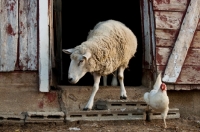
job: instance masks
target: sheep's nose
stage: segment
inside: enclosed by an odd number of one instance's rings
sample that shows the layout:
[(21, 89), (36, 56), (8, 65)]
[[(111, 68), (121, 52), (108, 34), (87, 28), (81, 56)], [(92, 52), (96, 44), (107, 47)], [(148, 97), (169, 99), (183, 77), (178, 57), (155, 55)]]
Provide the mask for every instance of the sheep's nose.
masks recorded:
[(68, 78), (68, 80), (70, 83), (73, 79), (74, 78)]

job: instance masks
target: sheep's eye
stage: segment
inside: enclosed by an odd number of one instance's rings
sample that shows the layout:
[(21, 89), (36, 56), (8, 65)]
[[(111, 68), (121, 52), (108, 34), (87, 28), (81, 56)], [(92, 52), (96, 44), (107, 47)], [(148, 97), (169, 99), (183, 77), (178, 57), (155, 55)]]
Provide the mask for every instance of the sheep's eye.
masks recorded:
[(78, 67), (83, 61), (85, 60), (80, 60), (78, 64)]

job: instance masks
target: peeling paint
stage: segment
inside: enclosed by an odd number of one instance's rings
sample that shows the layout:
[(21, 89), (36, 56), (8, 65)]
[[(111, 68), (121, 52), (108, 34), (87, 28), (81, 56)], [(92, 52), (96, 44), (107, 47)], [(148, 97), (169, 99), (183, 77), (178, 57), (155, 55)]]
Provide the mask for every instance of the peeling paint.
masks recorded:
[(6, 28), (7, 34), (15, 36), (14, 35), (17, 33), (14, 33), (13, 29), (11, 25), (12, 24), (8, 24)]

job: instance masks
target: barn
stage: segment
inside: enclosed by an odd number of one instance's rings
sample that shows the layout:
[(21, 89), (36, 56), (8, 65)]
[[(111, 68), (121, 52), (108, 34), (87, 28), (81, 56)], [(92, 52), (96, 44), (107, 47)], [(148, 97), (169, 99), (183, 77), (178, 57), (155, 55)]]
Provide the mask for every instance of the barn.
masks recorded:
[[(138, 39), (138, 48), (134, 58), (130, 60), (129, 68), (125, 70), (125, 78), (124, 82), (127, 90), (129, 98), (127, 102), (119, 102), (119, 87), (110, 86), (112, 76), (108, 76), (108, 86), (102, 86), (95, 97), (95, 102), (104, 99), (110, 106), (108, 107), (121, 108), (125, 106), (135, 108), (139, 104), (143, 106), (142, 99), (144, 92), (149, 91), (152, 87), (155, 81), (157, 75), (161, 72), (163, 76), (162, 80), (167, 84), (170, 101), (170, 108), (178, 108), (182, 117), (195, 116), (200, 116), (200, 104), (198, 100), (200, 97), (200, 64), (200, 0), (136, 0), (128, 2), (119, 2), (109, 4), (105, 2), (94, 3), (86, 2), (80, 2), (78, 7), (76, 2), (70, 2), (59, 0), (1, 0), (0, 5), (0, 101), (0, 119), (9, 122), (23, 122), (26, 117), (26, 122), (52, 121), (75, 120), (82, 119), (83, 115), (91, 114), (87, 119), (90, 117), (95, 120), (98, 114), (91, 111), (85, 113), (81, 111), (87, 101), (92, 90), (93, 80), (92, 76), (88, 73), (75, 85), (68, 83), (67, 78), (70, 57), (62, 52), (62, 49), (72, 48), (85, 41), (88, 33), (98, 22), (110, 19), (118, 20), (122, 22), (132, 30)], [(136, 117), (129, 118), (129, 114), (120, 117), (112, 116), (118, 119), (133, 119)], [(110, 119), (112, 112), (101, 119)], [(66, 116), (66, 112), (72, 114), (70, 117)], [(145, 119), (142, 113), (140, 118)]]

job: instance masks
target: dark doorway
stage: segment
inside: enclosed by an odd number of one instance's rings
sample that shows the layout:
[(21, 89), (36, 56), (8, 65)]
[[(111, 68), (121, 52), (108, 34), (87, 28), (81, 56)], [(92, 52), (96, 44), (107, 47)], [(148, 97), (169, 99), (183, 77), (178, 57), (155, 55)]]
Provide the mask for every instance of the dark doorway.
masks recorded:
[[(142, 42), (141, 23), (140, 4), (140, 0), (128, 1), (130, 2), (124, 1), (106, 2), (100, 1), (90, 2), (84, 1), (80, 2), (74, 1), (62, 1), (62, 49), (72, 48), (76, 46), (81, 44), (82, 42), (86, 40), (88, 33), (98, 22), (110, 19), (121, 21), (123, 23), (133, 31), (136, 36), (138, 40), (138, 46), (137, 51), (134, 58), (132, 58), (129, 64), (129, 69), (126, 69), (124, 75), (124, 82), (125, 86), (137, 86), (141, 85), (142, 75)], [(60, 82), (60, 85), (71, 85), (67, 80), (68, 70), (70, 62), (70, 56), (66, 54), (62, 53), (63, 78)], [(88, 73), (75, 85), (80, 85), (84, 86), (89, 85), (93, 85), (93, 79), (92, 74)], [(108, 75), (108, 86), (111, 82), (112, 75)], [(101, 86), (103, 83), (101, 78)]]

